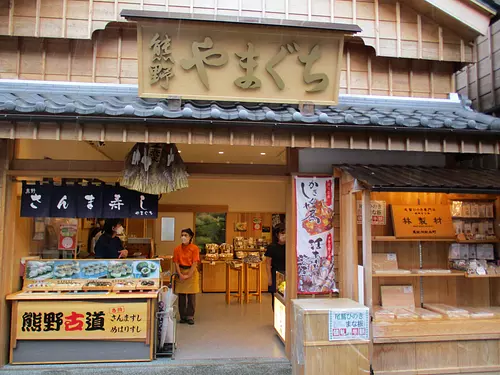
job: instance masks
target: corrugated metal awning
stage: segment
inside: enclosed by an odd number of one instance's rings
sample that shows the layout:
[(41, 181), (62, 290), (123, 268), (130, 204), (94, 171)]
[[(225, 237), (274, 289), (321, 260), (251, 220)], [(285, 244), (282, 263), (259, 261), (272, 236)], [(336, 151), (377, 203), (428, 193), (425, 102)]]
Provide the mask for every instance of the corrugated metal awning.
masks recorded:
[(360, 184), (365, 188), (373, 191), (384, 192), (425, 192), (448, 193), (485, 194), (500, 194), (500, 170), (490, 169), (458, 169), (434, 167), (399, 166), (349, 165), (341, 165), (339, 168), (348, 173)]

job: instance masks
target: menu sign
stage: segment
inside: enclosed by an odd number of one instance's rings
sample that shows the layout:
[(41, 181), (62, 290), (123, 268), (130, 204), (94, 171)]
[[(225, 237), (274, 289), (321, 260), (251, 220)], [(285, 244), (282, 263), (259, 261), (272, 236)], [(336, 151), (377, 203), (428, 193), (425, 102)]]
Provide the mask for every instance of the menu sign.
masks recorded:
[(399, 238), (454, 238), (455, 234), (450, 211), (449, 206), (445, 205), (392, 205), (392, 211), (395, 236)]
[(67, 340), (100, 340), (147, 339), (147, 328), (148, 315), (147, 310), (147, 304), (134, 302), (116, 302), (52, 301), (20, 301), (18, 305), (17, 322), (17, 340), (48, 340), (52, 339)]
[(295, 177), (296, 199), (297, 233), (298, 290), (298, 294), (317, 294), (333, 292), (337, 291), (335, 280), (333, 240), (334, 241), (333, 217), (334, 213), (333, 200), (333, 178)]

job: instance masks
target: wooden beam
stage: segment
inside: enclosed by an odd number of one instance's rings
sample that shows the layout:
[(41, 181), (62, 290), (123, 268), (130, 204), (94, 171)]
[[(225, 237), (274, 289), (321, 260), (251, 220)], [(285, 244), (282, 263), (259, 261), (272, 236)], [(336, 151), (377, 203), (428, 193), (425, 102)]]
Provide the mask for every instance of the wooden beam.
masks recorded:
[(163, 204), (159, 204), (158, 208), (158, 212), (190, 212), (194, 213), (201, 212), (207, 212), (224, 213), (229, 211), (229, 205), (181, 205)]
[(287, 174), (291, 174), (296, 173), (299, 171), (299, 149), (297, 148), (293, 148), (287, 147)]
[[(7, 173), (11, 176), (24, 177), (47, 177), (78, 178), (120, 177), (123, 175), (124, 161), (116, 161), (56, 160), (43, 160), (15, 159), (10, 163), (10, 167)], [(268, 176), (286, 176), (289, 172), (288, 166), (284, 165), (263, 165), (200, 163), (186, 163), (187, 170), (189, 174), (210, 175), (239, 175)]]

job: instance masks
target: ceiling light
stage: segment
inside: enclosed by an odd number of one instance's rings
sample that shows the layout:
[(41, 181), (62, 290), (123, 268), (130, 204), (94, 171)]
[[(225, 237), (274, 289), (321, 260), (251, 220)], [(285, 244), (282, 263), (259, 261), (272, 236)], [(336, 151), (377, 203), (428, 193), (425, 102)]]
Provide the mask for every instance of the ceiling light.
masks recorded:
[(181, 153), (181, 150), (178, 150), (178, 153)]
[(267, 154), (265, 152), (261, 152), (260, 155), (264, 156)]
[(224, 151), (219, 151), (218, 154), (223, 155), (224, 153)]

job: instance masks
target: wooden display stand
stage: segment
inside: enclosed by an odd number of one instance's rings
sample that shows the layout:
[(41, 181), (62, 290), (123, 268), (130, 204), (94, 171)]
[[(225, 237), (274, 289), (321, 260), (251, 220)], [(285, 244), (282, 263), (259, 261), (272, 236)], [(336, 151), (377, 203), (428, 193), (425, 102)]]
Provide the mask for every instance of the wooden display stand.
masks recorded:
[[(329, 317), (330, 311), (341, 313), (349, 312), (364, 313), (368, 317), (368, 312), (366, 307), (351, 300), (342, 298), (336, 299), (316, 299), (302, 299), (292, 300), (293, 306), (293, 318), (296, 323), (296, 332), (290, 336), (292, 343), (292, 375), (329, 375), (333, 374), (352, 375), (364, 375), (370, 373), (369, 349), (370, 343), (369, 339), (358, 340), (330, 341), (329, 328)], [(368, 318), (366, 323), (368, 329)]]
[[(231, 298), (237, 298), (238, 304), (243, 304), (243, 282), (244, 274), (243, 264), (241, 268), (235, 268), (231, 267), (230, 263), (226, 263), (226, 304), (231, 304)], [(237, 273), (237, 292), (233, 294), (231, 287), (231, 277), (232, 273)]]
[[(12, 309), (10, 351), (10, 364), (86, 363), (95, 362), (129, 362), (153, 360), (155, 333), (155, 312), (158, 293), (156, 292), (114, 293), (95, 294), (89, 293), (31, 293), (19, 292), (7, 296), (7, 300), (12, 301)], [(35, 315), (40, 318), (32, 319)]]
[[(386, 225), (371, 225), (370, 218), (371, 200), (386, 202), (388, 216), (390, 212), (390, 205), (407, 205), (418, 209), (429, 206), (439, 206), (446, 211), (454, 199), (491, 201), (495, 203), (495, 212), (500, 212), (499, 201), (492, 195), (463, 195), (432, 193), (372, 193), (366, 190), (361, 193), (350, 193), (358, 200), (362, 199), (363, 223), (356, 229), (363, 234), (357, 240), (362, 249), (365, 274), (365, 304), (375, 311), (372, 328), (373, 342), (372, 367), (375, 375), (403, 374), (407, 375), (430, 374), (447, 374), (451, 375), (479, 373), (500, 375), (500, 313), (486, 319), (474, 314), (464, 317), (425, 315), (428, 305), (442, 304), (463, 309), (487, 308), (489, 312), (500, 310), (500, 284), (498, 275), (468, 275), (466, 271), (449, 270), (449, 250), (452, 243), (461, 242), (473, 244), (494, 244), (499, 241), (493, 239), (460, 241), (449, 234), (450, 228), (445, 232), (437, 231), (433, 236), (421, 236), (418, 230), (401, 237), (394, 233), (390, 215)], [(380, 255), (374, 258), (377, 263), (373, 269), (373, 254), (395, 254), (399, 269), (392, 272), (388, 269), (380, 273)], [(405, 289), (412, 292), (410, 302), (405, 296), (404, 306), (400, 306), (403, 298), (396, 294)], [(402, 217), (393, 217), (392, 221), (398, 220), (398, 226), (405, 221), (416, 222), (410, 214)], [(380, 318), (387, 307), (394, 313), (392, 317)], [(437, 223), (442, 217), (441, 213), (437, 219), (431, 218), (428, 222)], [(394, 286), (399, 288), (388, 289), (384, 286)], [(412, 271), (407, 273), (397, 273), (405, 270)], [(426, 231), (434, 230), (427, 226)]]
[[(248, 263), (244, 263), (244, 275), (245, 283), (244, 281), (245, 286), (244, 290), (245, 296), (245, 302), (249, 303), (251, 297), (255, 297), (257, 302), (262, 303), (262, 262), (253, 264)], [(251, 276), (252, 273), (255, 277), (256, 288), (252, 290), (250, 286)]]
[[(226, 289), (226, 261), (224, 260), (211, 261), (207, 260), (201, 260), (202, 272), (202, 293), (225, 293)], [(236, 273), (232, 272), (230, 276), (231, 278), (231, 292), (237, 292), (238, 288), (237, 289), (238, 282)], [(267, 292), (267, 276), (266, 272), (261, 272), (261, 292)], [(251, 277), (249, 288), (252, 290), (256, 290), (257, 280)]]

